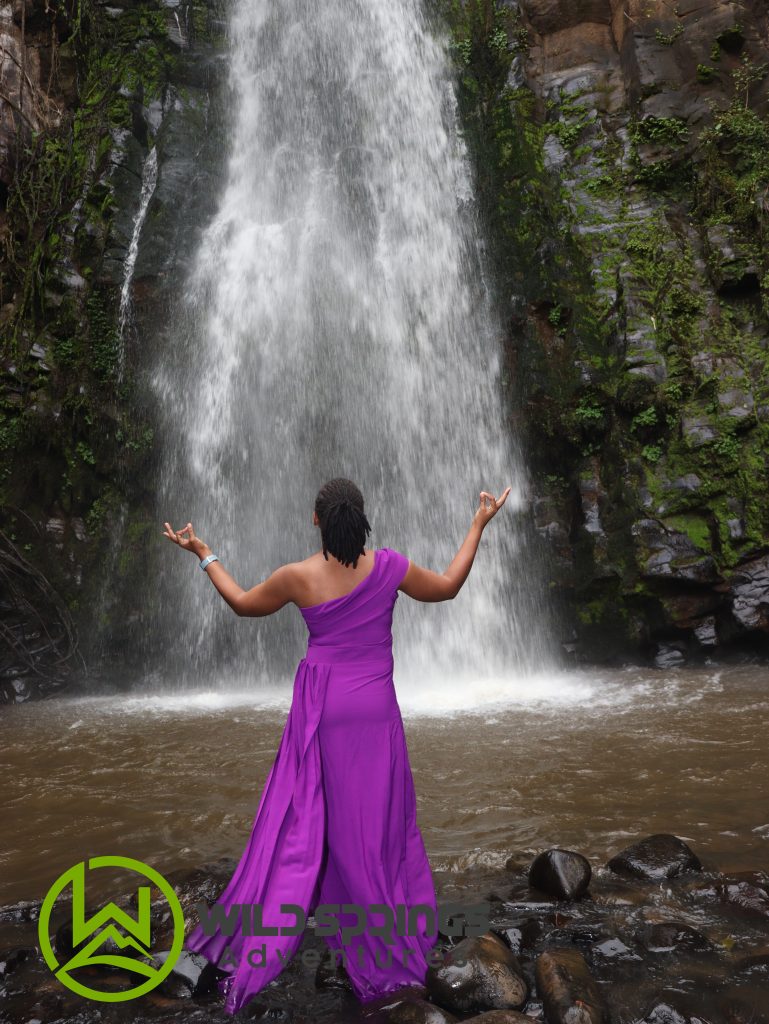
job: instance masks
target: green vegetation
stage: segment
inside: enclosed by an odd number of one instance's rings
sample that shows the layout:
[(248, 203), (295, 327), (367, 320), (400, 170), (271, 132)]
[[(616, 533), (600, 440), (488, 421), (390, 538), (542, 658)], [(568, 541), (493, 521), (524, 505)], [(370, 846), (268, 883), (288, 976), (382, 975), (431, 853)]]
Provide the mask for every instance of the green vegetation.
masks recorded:
[(704, 84), (711, 82), (714, 78), (716, 74), (715, 70), (712, 66), (701, 63), (697, 65), (697, 80)]
[(675, 42), (683, 32), (684, 28), (683, 24), (677, 23), (671, 32), (667, 33), (662, 32), (662, 30), (658, 28), (655, 29), (655, 37), (659, 43), (669, 46)]
[[(638, 638), (638, 621), (665, 620), (659, 595), (642, 577), (631, 526), (638, 518), (665, 514), (668, 528), (682, 532), (714, 559), (721, 573), (769, 546), (769, 508), (764, 499), (769, 472), (769, 354), (763, 341), (769, 332), (769, 160), (769, 118), (751, 105), (767, 70), (744, 54), (733, 64), (744, 42), (740, 27), (722, 34), (703, 55), (696, 76), (701, 83), (713, 83), (723, 53), (732, 58), (732, 102), (696, 128), (681, 117), (642, 116), (632, 108), (628, 124), (629, 153), (581, 95), (563, 93), (541, 105), (526, 88), (511, 89), (507, 72), (517, 49), (508, 9), (489, 0), (445, 4), (454, 39), (465, 57), (458, 71), (463, 130), (476, 167), (478, 199), (503, 293), (514, 297), (510, 329), (517, 373), (506, 393), (521, 406), (530, 462), (541, 489), (568, 524), (579, 499), (579, 477), (586, 459), (596, 460), (607, 497), (601, 517), (609, 547), (599, 550), (587, 535), (575, 541), (575, 572), (562, 580), (587, 636), (612, 622), (627, 644)], [(733, 416), (719, 398), (730, 389), (751, 394), (750, 415)], [(556, 139), (566, 154), (562, 169), (547, 170), (548, 137)], [(723, 256), (712, 226), (729, 227)], [(657, 41), (672, 46), (684, 28), (679, 25)], [(745, 528), (733, 536), (736, 507)], [(502, 28), (508, 41), (506, 50), (494, 42)], [(711, 424), (710, 433), (696, 434), (698, 421)], [(702, 251), (708, 254), (710, 278), (702, 270)], [(633, 208), (649, 207), (643, 218), (633, 214)]]
[[(90, 571), (104, 556), (110, 510), (127, 501), (140, 519), (146, 494), (143, 474), (152, 453), (152, 427), (136, 394), (130, 361), (121, 375), (121, 342), (117, 322), (121, 277), (108, 267), (104, 257), (114, 240), (115, 215), (121, 202), (119, 166), (139, 175), (141, 156), (155, 142), (139, 112), (162, 95), (181, 60), (168, 38), (166, 10), (157, 0), (143, 0), (116, 13), (90, 0), (74, 0), (73, 5), (59, 7), (52, 27), (51, 80), (55, 89), (58, 75), (72, 83), (60, 118), (42, 131), (17, 134), (16, 177), (8, 195), (5, 228), (0, 245), (0, 517), (3, 527), (75, 609), (80, 601), (87, 612)], [(40, 527), (50, 515), (84, 523), (84, 538), (76, 543), (83, 590), (73, 581), (72, 558), (57, 556)], [(195, 2), (193, 12), (202, 30), (207, 9)]]

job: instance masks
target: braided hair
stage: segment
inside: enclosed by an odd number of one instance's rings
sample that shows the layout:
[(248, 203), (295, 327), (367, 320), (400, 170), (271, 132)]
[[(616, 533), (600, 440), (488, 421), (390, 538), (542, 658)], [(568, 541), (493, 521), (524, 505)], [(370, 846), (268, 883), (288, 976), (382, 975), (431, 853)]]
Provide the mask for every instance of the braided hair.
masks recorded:
[(314, 508), (319, 520), (324, 558), (328, 561), (328, 551), (344, 565), (352, 564), (356, 569), (358, 557), (363, 554), (366, 537), (371, 529), (364, 512), (364, 499), (359, 489), (351, 480), (344, 478), (334, 478), (323, 485), (317, 495)]

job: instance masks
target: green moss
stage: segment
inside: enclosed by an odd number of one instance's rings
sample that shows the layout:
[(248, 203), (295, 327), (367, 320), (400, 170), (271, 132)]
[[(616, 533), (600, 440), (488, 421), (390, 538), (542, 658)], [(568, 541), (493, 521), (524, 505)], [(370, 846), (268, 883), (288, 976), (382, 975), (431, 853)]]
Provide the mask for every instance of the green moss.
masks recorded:
[(706, 520), (702, 517), (691, 515), (679, 515), (665, 518), (663, 522), (665, 526), (680, 533), (687, 535), (694, 545), (704, 551), (710, 551), (712, 544), (710, 529)]
[[(19, 138), (16, 177), (5, 212), (4, 252), (0, 268), (0, 306), (3, 310), (2, 360), (15, 366), (14, 388), (18, 401), (0, 404), (0, 510), (5, 526), (13, 519), (12, 506), (24, 508), (30, 519), (16, 521), (21, 543), (33, 546), (33, 562), (46, 572), (74, 610), (80, 591), (72, 579), (70, 559), (53, 558), (33, 526), (51, 514), (84, 517), (89, 540), (77, 547), (82, 571), (84, 612), (88, 604), (87, 592), (106, 543), (105, 521), (124, 500), (138, 507), (147, 502), (142, 472), (155, 447), (152, 429), (139, 408), (130, 371), (117, 378), (120, 344), (117, 320), (119, 289), (104, 272), (105, 247), (111, 236), (116, 206), (114, 190), (114, 143), (125, 129), (136, 133), (140, 144), (153, 143), (142, 135), (139, 107), (161, 97), (170, 77), (178, 71), (179, 59), (167, 36), (165, 8), (154, 0), (145, 0), (110, 15), (92, 0), (76, 0), (72, 5), (57, 8), (56, 28), (66, 40), (57, 52), (75, 65), (78, 95), (74, 109), (64, 110), (57, 126)], [(43, 345), (50, 371), (45, 374), (29, 353), (33, 340)], [(73, 267), (83, 280), (75, 289), (68, 281)]]
[[(638, 108), (629, 110), (630, 162), (620, 137), (603, 124), (581, 96), (561, 94), (543, 105), (528, 89), (508, 87), (510, 66), (516, 45), (508, 8), (498, 3), (476, 1), (444, 5), (453, 33), (463, 131), (476, 168), (476, 192), (502, 293), (517, 297), (510, 323), (511, 385), (505, 392), (522, 407), (529, 463), (543, 491), (578, 509), (579, 470), (585, 456), (594, 456), (608, 497), (601, 515), (608, 541), (599, 551), (589, 539), (575, 543), (575, 587), (569, 600), (581, 619), (582, 636), (609, 636), (611, 612), (623, 618), (617, 638), (641, 637), (640, 619), (650, 628), (669, 621), (652, 587), (642, 580), (630, 527), (636, 519), (665, 512), (669, 522), (711, 553), (722, 571), (769, 544), (769, 512), (763, 491), (769, 470), (769, 427), (756, 415), (738, 422), (718, 405), (719, 390), (737, 386), (753, 392), (756, 410), (769, 404), (769, 356), (761, 341), (769, 331), (769, 267), (764, 196), (768, 190), (769, 122), (756, 101), (763, 68), (742, 59), (733, 72), (734, 101), (704, 129), (679, 117), (640, 117)], [(714, 222), (732, 225), (760, 279), (761, 308), (752, 295), (720, 296), (704, 272), (698, 240)], [(682, 417), (707, 413), (719, 432), (716, 442), (694, 447), (682, 431)], [(626, 355), (643, 356), (651, 343), (650, 363), (664, 358), (666, 378), (662, 383), (627, 371)], [(697, 74), (703, 84), (714, 80), (722, 48), (733, 54), (741, 43), (737, 33), (716, 46)], [(745, 376), (733, 378), (717, 365), (709, 375), (692, 359), (703, 351), (734, 360)], [(565, 171), (547, 171), (544, 156), (547, 136), (556, 137), (565, 150)], [(734, 502), (742, 508), (745, 537), (730, 536)], [(696, 489), (671, 488), (670, 481), (695, 473), (700, 480)], [(656, 212), (639, 222), (636, 210), (646, 205)], [(680, 23), (669, 33), (672, 44), (682, 31)]]

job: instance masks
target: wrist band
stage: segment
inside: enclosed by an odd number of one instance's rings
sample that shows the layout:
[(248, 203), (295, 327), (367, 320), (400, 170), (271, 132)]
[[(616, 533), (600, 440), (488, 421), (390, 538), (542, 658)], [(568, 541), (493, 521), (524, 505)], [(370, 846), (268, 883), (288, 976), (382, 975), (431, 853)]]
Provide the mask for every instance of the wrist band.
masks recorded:
[(206, 567), (211, 563), (219, 560), (217, 556), (212, 554), (208, 556), (200, 561), (200, 566), (201, 570), (205, 571)]

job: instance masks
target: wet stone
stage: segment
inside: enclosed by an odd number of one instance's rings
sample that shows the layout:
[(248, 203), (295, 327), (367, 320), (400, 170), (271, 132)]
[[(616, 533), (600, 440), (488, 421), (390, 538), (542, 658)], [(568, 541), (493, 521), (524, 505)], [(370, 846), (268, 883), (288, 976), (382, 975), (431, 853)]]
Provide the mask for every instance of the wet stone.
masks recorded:
[(533, 1018), (527, 1014), (512, 1010), (492, 1010), (473, 1017), (465, 1019), (464, 1024), (531, 1024)]
[(702, 867), (698, 858), (683, 840), (671, 834), (655, 834), (627, 847), (608, 861), (607, 868), (618, 874), (654, 881), (661, 881), (691, 871), (701, 871)]
[(704, 952), (714, 950), (714, 945), (704, 935), (682, 922), (659, 922), (647, 925), (639, 931), (638, 939), (647, 951), (654, 953), (667, 953), (679, 950), (683, 951)]
[(457, 1018), (447, 1010), (425, 1000), (410, 996), (394, 1003), (391, 995), (387, 1000), (386, 1013), (387, 1024), (455, 1024)]
[(557, 848), (553, 848), (538, 855), (531, 864), (529, 871), (529, 883), (531, 887), (557, 899), (578, 900), (587, 892), (590, 883), (592, 872), (589, 861), (582, 854)]
[(430, 997), (440, 1005), (454, 1012), (482, 1011), (493, 1009), (520, 1009), (527, 999), (528, 987), (517, 959), (501, 938), (490, 932), (481, 936), (465, 938), (445, 954), (443, 962), (437, 967), (429, 965), (426, 976), (426, 984)]
[(554, 949), (543, 953), (537, 958), (535, 970), (538, 992), (544, 1003), (546, 1019), (550, 1024), (605, 1024), (608, 1020), (608, 1011), (602, 994), (581, 953), (572, 949)]

